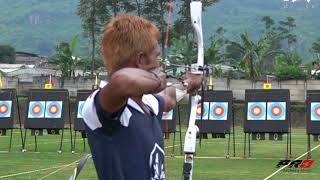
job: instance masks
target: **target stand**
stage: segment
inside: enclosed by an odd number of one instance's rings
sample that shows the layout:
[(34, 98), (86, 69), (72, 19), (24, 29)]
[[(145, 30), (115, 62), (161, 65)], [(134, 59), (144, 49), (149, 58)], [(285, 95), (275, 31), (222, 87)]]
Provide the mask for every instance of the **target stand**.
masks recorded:
[(286, 144), (286, 159), (291, 158), (291, 129), (290, 106), (290, 94), (289, 90), (285, 89), (272, 89), (268, 90), (256, 89), (250, 89), (245, 91), (245, 106), (246, 112), (245, 114), (243, 127), (245, 135), (244, 144), (244, 157), (246, 157), (247, 147), (247, 139), (248, 141), (248, 156), (251, 157), (251, 146), (250, 139), (262, 141), (267, 139), (265, 134), (269, 135), (269, 140), (279, 141), (283, 140), (283, 135), (287, 133)]
[[(177, 107), (172, 110), (168, 112), (163, 112), (162, 118), (163, 119), (159, 120), (162, 131), (164, 133), (165, 139), (169, 139), (171, 133), (173, 133), (172, 151), (171, 156), (174, 157), (175, 153), (175, 147), (176, 135), (177, 131), (179, 133), (180, 143), (180, 154), (181, 156), (183, 151), (182, 146), (182, 134), (181, 127), (180, 104), (178, 104)], [(176, 129), (177, 120), (178, 120), (179, 130)]]
[(196, 115), (196, 125), (199, 127), (200, 139), (199, 143), (201, 148), (202, 137), (206, 137), (207, 133), (211, 133), (213, 138), (225, 138), (228, 134), (228, 142), (227, 149), (226, 158), (230, 158), (230, 152), (231, 134), (233, 137), (233, 155), (235, 158), (235, 143), (234, 118), (233, 99), (233, 95), (232, 91), (218, 91), (209, 90), (200, 92), (202, 97), (203, 97), (201, 103), (198, 104)]
[(74, 153), (76, 148), (76, 140), (77, 132), (80, 132), (83, 140), (83, 150), (84, 152), (86, 148), (85, 143), (86, 145), (85, 139), (87, 136), (85, 130), (85, 128), (83, 122), (83, 116), (82, 111), (84, 104), (86, 100), (90, 95), (93, 91), (94, 90), (79, 90), (77, 91), (76, 104), (76, 109), (74, 119), (74, 127), (73, 125), (74, 133), (74, 139), (72, 153)]
[(310, 159), (311, 159), (311, 136), (313, 136), (313, 141), (315, 142), (319, 142), (320, 134), (320, 90), (307, 90), (306, 107), (307, 107), (306, 116), (305, 116), (307, 124), (307, 149), (308, 153), (307, 158)]
[(0, 136), (6, 136), (7, 134), (7, 130), (10, 130), (10, 136), (9, 147), (8, 151), (10, 152), (11, 150), (13, 133), (13, 129), (15, 129), (14, 122), (15, 119), (18, 119), (19, 125), (19, 127), (22, 145), (23, 145), (23, 139), (22, 126), (18, 100), (17, 93), (16, 89), (0, 89)]
[(38, 151), (37, 137), (43, 135), (43, 130), (47, 130), (48, 135), (60, 135), (61, 133), (60, 146), (58, 152), (61, 153), (62, 149), (65, 122), (69, 121), (71, 142), (71, 151), (73, 146), (72, 143), (72, 133), (71, 126), (70, 111), (69, 94), (68, 90), (62, 89), (30, 89), (28, 97), (28, 106), (24, 126), (25, 129), (23, 145), (23, 152), (27, 151), (25, 146), (27, 135), (27, 130), (30, 129), (31, 131), (31, 136), (34, 136), (35, 147), (35, 151)]

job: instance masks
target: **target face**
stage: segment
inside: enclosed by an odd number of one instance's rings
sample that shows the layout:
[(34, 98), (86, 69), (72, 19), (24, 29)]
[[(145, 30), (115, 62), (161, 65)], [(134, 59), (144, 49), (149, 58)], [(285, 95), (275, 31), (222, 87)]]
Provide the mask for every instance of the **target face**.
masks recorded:
[(45, 110), (45, 101), (30, 101), (29, 103), (28, 118), (44, 118)]
[(172, 110), (168, 112), (164, 112), (163, 111), (162, 120), (172, 120), (173, 118), (173, 110)]
[(62, 112), (62, 101), (47, 101), (46, 104), (45, 118), (61, 118)]
[(248, 102), (247, 116), (247, 120), (265, 120), (266, 118), (266, 103), (264, 102)]
[(312, 102), (314, 103), (311, 103), (311, 121), (320, 121), (320, 103), (316, 102)]
[(83, 114), (82, 113), (83, 107), (85, 103), (85, 101), (79, 101), (78, 103), (78, 107), (77, 118), (83, 118)]
[(268, 111), (267, 116), (267, 120), (284, 120), (286, 119), (285, 115), (286, 117), (286, 102), (268, 102), (267, 105), (267, 109)]
[(12, 101), (0, 101), (0, 118), (6, 117), (10, 117), (11, 115), (11, 113)]
[(211, 102), (210, 105), (210, 115), (209, 120), (227, 120), (228, 108), (228, 103), (226, 102)]
[(201, 107), (201, 103), (200, 102), (197, 106), (196, 113), (196, 120), (201, 120), (201, 108), (202, 110), (202, 119), (204, 120), (208, 120), (209, 118), (209, 106), (210, 102), (204, 102), (203, 105), (203, 107)]

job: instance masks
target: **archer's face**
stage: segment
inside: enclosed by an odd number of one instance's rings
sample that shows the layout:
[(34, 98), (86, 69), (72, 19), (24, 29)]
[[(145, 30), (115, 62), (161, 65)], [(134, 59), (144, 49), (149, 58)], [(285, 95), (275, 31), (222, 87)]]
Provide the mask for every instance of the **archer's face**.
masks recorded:
[(155, 69), (160, 68), (160, 58), (161, 60), (160, 49), (159, 44), (157, 44), (148, 54), (144, 54), (140, 63), (139, 67), (147, 71), (150, 71)]

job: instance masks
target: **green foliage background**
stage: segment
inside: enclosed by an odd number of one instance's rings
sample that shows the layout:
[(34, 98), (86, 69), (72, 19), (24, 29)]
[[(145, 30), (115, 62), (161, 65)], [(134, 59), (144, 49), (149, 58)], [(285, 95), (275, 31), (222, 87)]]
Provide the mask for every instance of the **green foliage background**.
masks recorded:
[[(81, 20), (76, 14), (78, 4), (78, 0), (58, 0), (54, 1), (48, 0), (9, 0), (0, 0), (0, 44), (5, 44), (13, 46), (18, 51), (24, 51), (49, 55), (52, 55), (54, 51), (54, 45), (62, 41), (69, 41), (76, 34), (82, 33)], [(294, 32), (298, 35), (298, 52), (304, 56), (303, 61), (307, 60), (311, 57), (308, 52), (312, 44), (319, 36), (317, 32), (320, 28), (319, 18), (320, 16), (320, 0), (312, 0), (314, 8), (309, 4), (303, 1), (289, 4), (287, 9), (285, 3), (281, 0), (270, 0), (266, 1), (254, 0), (222, 0), (207, 9), (203, 15), (203, 27), (206, 42), (218, 26), (223, 26), (227, 31), (227, 37), (233, 40), (239, 40), (239, 34), (245, 31), (257, 39), (264, 27), (261, 21), (261, 18), (268, 15), (276, 21), (285, 19), (286, 17), (291, 16), (296, 19), (297, 27)], [(82, 38), (80, 41), (80, 46), (89, 47), (88, 41)], [(175, 7), (173, 18), (175, 20), (179, 18), (177, 15), (177, 7)], [(35, 24), (33, 19), (39, 17), (39, 21)]]

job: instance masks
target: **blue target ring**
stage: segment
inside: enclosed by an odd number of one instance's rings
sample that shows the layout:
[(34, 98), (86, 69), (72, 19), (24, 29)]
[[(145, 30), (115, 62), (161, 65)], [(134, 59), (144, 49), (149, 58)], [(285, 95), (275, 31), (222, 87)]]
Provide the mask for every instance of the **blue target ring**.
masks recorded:
[[(263, 116), (264, 118), (266, 114), (265, 110), (265, 108), (264, 105), (263, 107), (261, 103), (257, 102), (253, 103), (248, 107), (248, 113), (249, 117), (253, 119), (254, 120), (262, 120)], [(258, 108), (260, 110), (259, 114), (254, 114), (253, 112), (255, 108)]]
[(79, 101), (78, 106), (78, 113), (77, 118), (83, 118), (83, 109), (85, 102), (86, 101)]
[[(210, 114), (213, 118), (215, 120), (224, 120), (227, 114), (227, 107), (222, 103), (218, 103), (218, 102), (216, 103), (211, 107)], [(219, 114), (216, 113), (216, 109), (221, 109), (219, 110), (223, 112)]]
[[(285, 117), (285, 108), (281, 103), (277, 102), (273, 103), (268, 107), (268, 117), (269, 115), (272, 119), (273, 120), (280, 120), (284, 115)], [(274, 109), (272, 108), (276, 108), (277, 106), (280, 110), (281, 111), (279, 115), (274, 115), (272, 110)]]
[[(0, 102), (0, 117), (6, 117), (11, 114), (11, 104), (5, 101), (1, 101), (3, 102)], [(3, 108), (5, 111), (2, 111)]]
[(162, 120), (172, 120), (173, 116), (173, 110), (172, 110), (168, 112), (163, 112)]
[(318, 103), (314, 105), (311, 110), (311, 113), (314, 119), (318, 121), (320, 120), (320, 114), (317, 114), (318, 110), (319, 108), (320, 110), (320, 102), (318, 105)]
[(61, 104), (59, 101), (51, 101), (53, 102), (49, 102), (47, 105), (46, 110), (46, 118), (61, 118), (62, 105)]
[(33, 101), (35, 102), (30, 102), (29, 111), (30, 118), (40, 118), (44, 116), (44, 112), (45, 108), (44, 103), (45, 105), (44, 101)]
[[(209, 109), (208, 104), (203, 103), (202, 112), (202, 116), (203, 120), (207, 118), (206, 117), (208, 116), (208, 113)], [(196, 119), (199, 120), (201, 119), (201, 103), (197, 105), (196, 114)]]

